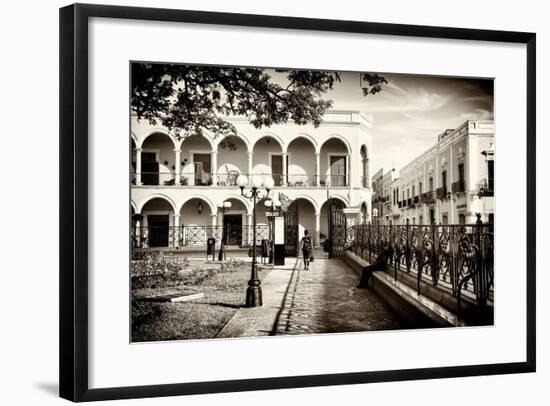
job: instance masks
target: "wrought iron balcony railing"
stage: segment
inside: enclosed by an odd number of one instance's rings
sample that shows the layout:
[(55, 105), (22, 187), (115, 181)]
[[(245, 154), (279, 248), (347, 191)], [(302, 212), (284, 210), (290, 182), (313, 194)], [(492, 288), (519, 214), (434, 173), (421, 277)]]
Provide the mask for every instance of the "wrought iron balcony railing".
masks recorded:
[(477, 189), (478, 195), (482, 197), (487, 196), (487, 197), (494, 196), (493, 183), (495, 182), (490, 182), (486, 179), (482, 179), (481, 181), (477, 183)]
[[(133, 227), (131, 232), (132, 248), (147, 248), (182, 247), (186, 246), (205, 247), (207, 243), (208, 238), (214, 238), (216, 243), (220, 243), (223, 235), (225, 245), (235, 245), (243, 247), (247, 247), (252, 244), (253, 234), (253, 225), (248, 226), (230, 225), (224, 229), (221, 225), (218, 226), (168, 226), (164, 227), (154, 226), (147, 226)], [(269, 239), (269, 225), (256, 225), (256, 241), (259, 245), (262, 239)]]
[(413, 202), (414, 204), (418, 204), (419, 202), (419, 197), (418, 195), (413, 197)]
[(465, 182), (463, 181), (455, 181), (457, 182), (453, 182), (451, 186), (452, 193), (461, 193), (465, 192)]
[[(174, 171), (168, 172), (141, 172), (141, 185), (146, 186), (211, 186), (214, 184), (221, 187), (229, 187), (236, 186), (236, 181), (239, 175), (249, 176), (236, 170), (232, 170), (228, 172), (222, 172), (215, 174), (208, 172), (197, 173), (191, 172), (180, 173), (179, 182)], [(263, 177), (272, 176), (276, 186), (301, 187), (344, 187), (349, 185), (349, 180), (347, 175), (327, 175), (291, 174), (284, 175), (280, 174), (262, 173), (254, 173), (253, 176), (258, 176)], [(131, 183), (136, 186), (138, 177), (137, 172), (131, 172)]]
[(430, 204), (435, 203), (436, 197), (435, 192), (433, 191), (429, 191), (422, 194), (422, 202), (426, 204)]
[(447, 187), (441, 187), (436, 189), (436, 195), (437, 199), (443, 200), (447, 198)]

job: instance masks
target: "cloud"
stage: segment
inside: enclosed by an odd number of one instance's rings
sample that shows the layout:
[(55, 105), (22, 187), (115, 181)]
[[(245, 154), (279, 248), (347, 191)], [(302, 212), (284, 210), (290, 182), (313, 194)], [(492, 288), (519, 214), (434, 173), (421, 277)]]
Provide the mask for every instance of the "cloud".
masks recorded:
[(481, 109), (477, 108), (474, 112), (470, 112), (460, 113), (459, 117), (461, 121), (472, 120), (488, 120), (493, 119), (493, 112), (485, 109)]

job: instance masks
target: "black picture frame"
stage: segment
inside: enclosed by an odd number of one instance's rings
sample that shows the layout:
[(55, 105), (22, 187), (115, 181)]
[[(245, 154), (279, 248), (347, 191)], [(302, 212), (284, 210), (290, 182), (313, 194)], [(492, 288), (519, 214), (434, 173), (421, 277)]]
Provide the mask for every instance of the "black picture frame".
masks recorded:
[[(74, 4), (60, 9), (60, 254), (60, 396), (71, 401), (89, 401), (273, 389), (456, 377), (534, 372), (536, 368), (536, 151), (536, 35), (532, 33), (347, 21), (243, 14), (82, 4)], [(526, 45), (527, 53), (527, 173), (526, 218), (527, 222), (526, 257), (526, 299), (526, 354), (523, 362), (332, 374), (301, 376), (287, 376), (252, 379), (90, 389), (88, 383), (88, 131), (88, 19), (93, 17), (225, 25), (265, 28), (277, 28), (431, 38), (514, 43)]]

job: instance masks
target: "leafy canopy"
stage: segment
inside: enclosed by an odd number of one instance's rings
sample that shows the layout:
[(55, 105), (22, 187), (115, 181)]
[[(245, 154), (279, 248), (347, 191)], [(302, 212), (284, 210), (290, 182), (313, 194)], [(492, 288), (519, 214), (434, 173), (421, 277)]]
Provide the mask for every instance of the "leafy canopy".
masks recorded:
[[(165, 64), (133, 63), (132, 68), (131, 108), (139, 120), (146, 119), (153, 125), (160, 123), (167, 128), (178, 138), (186, 136), (201, 135), (205, 129), (217, 135), (226, 136), (236, 135), (236, 128), (226, 120), (227, 116), (245, 116), (255, 128), (269, 127), (274, 124), (284, 123), (290, 120), (300, 125), (310, 122), (316, 127), (320, 125), (323, 115), (333, 104), (332, 100), (323, 97), (341, 80), (338, 72), (279, 69), (275, 71), (286, 77), (286, 81), (274, 81), (266, 69), (229, 67)], [(386, 79), (380, 75), (369, 73), (362, 73), (363, 84), (362, 89), (364, 96), (373, 95), (381, 91)]]

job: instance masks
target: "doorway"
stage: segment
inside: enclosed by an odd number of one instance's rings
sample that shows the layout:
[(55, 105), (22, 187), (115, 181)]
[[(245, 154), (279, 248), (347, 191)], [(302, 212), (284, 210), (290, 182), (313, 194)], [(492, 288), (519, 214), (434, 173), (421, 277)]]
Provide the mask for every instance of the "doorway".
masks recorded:
[(157, 162), (156, 153), (154, 152), (141, 152), (141, 172), (142, 170), (141, 178), (143, 185), (159, 185), (159, 163)]
[[(271, 154), (271, 171), (275, 186), (282, 186), (283, 164), (283, 158), (281, 154)], [(288, 169), (289, 158), (287, 154), (286, 160), (286, 165)], [(287, 175), (287, 183), (288, 181), (288, 173)]]
[(224, 232), (224, 245), (233, 245), (242, 246), (242, 214), (225, 214), (223, 222)]
[(149, 247), (168, 247), (169, 223), (169, 215), (148, 215), (147, 217), (149, 237)]
[(194, 169), (195, 177), (195, 186), (207, 186), (211, 184), (211, 154), (207, 153), (194, 153), (193, 156)]
[(330, 156), (330, 166), (331, 182), (331, 186), (346, 186), (346, 156)]

